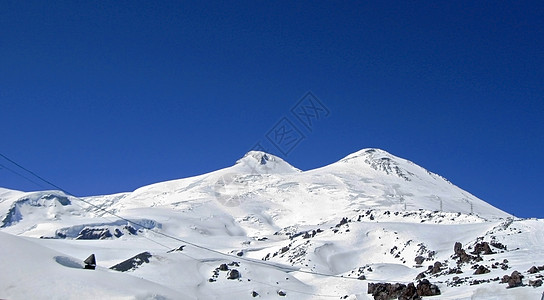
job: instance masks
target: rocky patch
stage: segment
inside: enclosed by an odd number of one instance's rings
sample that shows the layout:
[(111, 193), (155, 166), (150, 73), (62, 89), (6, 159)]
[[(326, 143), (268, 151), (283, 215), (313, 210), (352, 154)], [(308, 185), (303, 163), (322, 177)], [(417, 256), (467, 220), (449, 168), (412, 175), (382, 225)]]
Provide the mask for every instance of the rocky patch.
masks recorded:
[(111, 267), (110, 268), (110, 269), (122, 272), (126, 272), (129, 271), (134, 270), (145, 263), (149, 263), (149, 259), (153, 256), (148, 252), (143, 252), (139, 254), (118, 264)]
[(417, 286), (413, 283), (404, 284), (398, 283), (390, 284), (392, 283), (368, 283), (368, 294), (371, 294), (374, 298), (376, 300), (403, 299), (421, 299), (419, 297), (440, 295), (441, 293), (439, 289), (435, 284), (431, 284), (428, 280), (424, 279), (418, 282)]
[[(220, 274), (220, 272), (227, 272), (226, 276), (225, 278), (229, 280), (236, 280), (241, 278), (241, 272), (236, 269), (230, 267), (238, 267), (240, 266), (239, 262), (232, 262), (228, 264), (223, 263), (212, 272), (212, 277), (208, 278), (208, 282), (213, 283), (211, 282), (216, 282)], [(254, 296), (255, 298), (258, 294)]]
[(524, 277), (522, 274), (517, 271), (513, 271), (511, 275), (510, 276), (506, 275), (504, 275), (501, 281), (501, 283), (507, 283), (508, 285), (507, 289), (508, 288), (512, 288), (522, 286), (523, 284), (522, 280)]
[(543, 280), (542, 279), (538, 279), (536, 280), (531, 280), (529, 281), (529, 285), (536, 288), (537, 287), (538, 287), (542, 286), (543, 282)]

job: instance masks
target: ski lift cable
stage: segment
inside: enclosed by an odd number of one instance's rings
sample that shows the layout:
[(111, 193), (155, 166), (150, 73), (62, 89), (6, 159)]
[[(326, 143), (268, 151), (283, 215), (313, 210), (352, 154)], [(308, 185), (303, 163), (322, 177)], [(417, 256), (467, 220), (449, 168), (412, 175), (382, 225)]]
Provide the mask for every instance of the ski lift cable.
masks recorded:
[(30, 182), (40, 187), (45, 189), (45, 187), (24, 175), (0, 163), (0, 167), (1, 167), (18, 176), (25, 179)]

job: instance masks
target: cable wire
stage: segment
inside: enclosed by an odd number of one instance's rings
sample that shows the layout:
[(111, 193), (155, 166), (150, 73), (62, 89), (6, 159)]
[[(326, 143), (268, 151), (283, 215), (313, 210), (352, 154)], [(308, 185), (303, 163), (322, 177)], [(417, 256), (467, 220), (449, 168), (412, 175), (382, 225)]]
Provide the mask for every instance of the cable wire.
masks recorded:
[(0, 168), (1, 167), (20, 177), (25, 179), (34, 184), (44, 189), (45, 189), (45, 187), (29, 178), (23, 175), (8, 167), (2, 164), (0, 164)]

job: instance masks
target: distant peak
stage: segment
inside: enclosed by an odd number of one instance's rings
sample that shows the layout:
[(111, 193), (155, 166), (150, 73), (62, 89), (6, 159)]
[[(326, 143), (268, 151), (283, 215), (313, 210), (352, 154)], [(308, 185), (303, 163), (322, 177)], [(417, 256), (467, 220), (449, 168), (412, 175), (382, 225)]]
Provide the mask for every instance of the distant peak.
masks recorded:
[(371, 157), (376, 158), (381, 156), (382, 157), (392, 158), (396, 156), (394, 156), (388, 152), (384, 150), (376, 148), (367, 148), (360, 150), (345, 157), (342, 161), (345, 161), (360, 157)]
[(358, 165), (367, 165), (374, 170), (381, 171), (389, 175), (395, 175), (407, 181), (411, 181), (414, 173), (407, 169), (408, 165), (412, 165), (413, 163), (395, 156), (387, 152), (387, 151), (375, 148), (366, 148), (351, 154), (339, 161), (342, 163), (354, 163)]
[(236, 162), (236, 166), (243, 168), (245, 172), (264, 174), (273, 173), (286, 173), (301, 172), (299, 170), (275, 155), (260, 151), (249, 151), (240, 159)]
[(250, 157), (254, 159), (260, 163), (258, 164), (265, 165), (270, 161), (276, 161), (276, 159), (277, 157), (272, 155), (265, 152), (259, 151), (248, 151), (250, 152), (246, 153), (242, 159), (247, 158), (245, 157)]

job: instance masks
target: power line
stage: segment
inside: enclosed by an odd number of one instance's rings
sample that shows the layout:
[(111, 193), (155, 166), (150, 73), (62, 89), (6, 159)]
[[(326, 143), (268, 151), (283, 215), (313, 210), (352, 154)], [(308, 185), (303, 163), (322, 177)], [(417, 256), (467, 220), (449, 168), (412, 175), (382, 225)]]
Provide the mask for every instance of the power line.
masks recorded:
[(45, 189), (45, 187), (29, 178), (23, 175), (8, 167), (2, 164), (0, 164), (0, 168), (1, 167), (18, 176), (25, 179), (34, 184), (40, 187)]
[(68, 193), (61, 188), (43, 178), (30, 170), (26, 168), (14, 161), (7, 157), (1, 153), (0, 152), (0, 156), (1, 156), (8, 161), (22, 169), (36, 177), (46, 183), (68, 194)]

